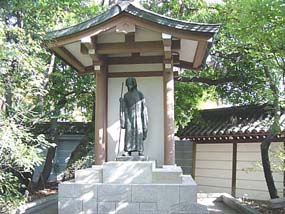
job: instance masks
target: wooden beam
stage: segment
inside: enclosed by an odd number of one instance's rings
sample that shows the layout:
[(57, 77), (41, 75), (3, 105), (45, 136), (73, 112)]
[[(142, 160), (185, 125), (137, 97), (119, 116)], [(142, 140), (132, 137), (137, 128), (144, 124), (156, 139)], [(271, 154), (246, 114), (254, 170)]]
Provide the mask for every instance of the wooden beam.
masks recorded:
[(95, 64), (102, 64), (101, 59), (101, 58), (96, 52), (97, 36), (92, 36), (94, 37), (85, 37), (81, 39), (80, 48), (80, 50), (82, 54), (89, 55)]
[(162, 33), (162, 36), (164, 48), (164, 59), (171, 59), (172, 55), (172, 50), (171, 48), (172, 42), (171, 40), (172, 36), (168, 34)]
[(127, 77), (146, 77), (159, 76), (163, 76), (163, 71), (142, 71), (138, 72), (120, 72), (108, 73), (108, 78), (112, 78)]
[(53, 48), (54, 52), (70, 65), (80, 72), (85, 72), (85, 68), (81, 62), (77, 60), (77, 58), (72, 55), (65, 47), (57, 47)]
[(129, 43), (135, 43), (135, 33), (129, 33), (125, 35), (125, 43), (131, 44)]
[(181, 46), (180, 40), (172, 40), (171, 45), (171, 49), (174, 51), (180, 50)]
[(151, 41), (147, 42), (138, 42), (127, 44), (129, 43), (111, 43), (97, 44), (96, 53), (99, 54), (115, 54), (130, 53), (147, 52), (147, 53), (151, 52), (155, 52), (162, 53), (163, 51), (163, 45), (162, 41)]
[(165, 59), (164, 62), (164, 72), (173, 72), (173, 64), (172, 59)]
[(193, 67), (193, 63), (189, 62), (183, 61), (180, 60), (176, 65), (175, 63), (175, 66), (186, 69), (193, 70), (197, 70), (197, 69)]
[(237, 168), (237, 143), (233, 143), (233, 147), (232, 160), (232, 176), (231, 191), (231, 195), (234, 197), (236, 197), (236, 184)]
[(85, 37), (81, 39), (81, 44), (82, 44), (88, 49), (94, 49), (95, 48), (93, 44), (92, 38), (89, 36)]
[(203, 60), (207, 49), (208, 43), (207, 41), (199, 41), (198, 44), (196, 51), (196, 52), (193, 63), (193, 68), (196, 69), (200, 67), (201, 67), (202, 63)]
[(148, 63), (146, 64), (155, 63), (163, 63), (163, 56), (132, 56), (128, 57), (111, 57), (107, 58), (107, 64), (112, 65), (129, 64), (143, 64)]

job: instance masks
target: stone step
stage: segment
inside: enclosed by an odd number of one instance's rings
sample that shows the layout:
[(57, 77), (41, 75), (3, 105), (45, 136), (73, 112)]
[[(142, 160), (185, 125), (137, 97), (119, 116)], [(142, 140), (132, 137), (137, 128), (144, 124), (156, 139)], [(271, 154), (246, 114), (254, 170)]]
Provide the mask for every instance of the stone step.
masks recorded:
[(182, 184), (182, 171), (181, 167), (175, 166), (164, 166), (161, 168), (155, 168), (155, 161), (128, 161), (130, 162), (122, 161), (112, 161), (106, 163), (102, 165), (95, 165), (90, 168), (78, 170), (75, 171), (75, 182), (80, 183), (91, 183), (130, 184), (149, 184), (153, 183), (176, 184)]
[(153, 169), (152, 174), (152, 183), (178, 184), (181, 184), (182, 182), (182, 171), (181, 167), (173, 166), (162, 166), (164, 167), (160, 168)]
[(75, 171), (75, 182), (78, 183), (87, 183), (85, 184), (94, 183), (102, 183), (103, 181), (103, 166), (101, 165), (95, 165), (90, 168), (78, 170)]
[(154, 167), (155, 169), (155, 162), (153, 161), (112, 161), (105, 163), (103, 166), (103, 183), (116, 184), (141, 184), (152, 183), (152, 171)]

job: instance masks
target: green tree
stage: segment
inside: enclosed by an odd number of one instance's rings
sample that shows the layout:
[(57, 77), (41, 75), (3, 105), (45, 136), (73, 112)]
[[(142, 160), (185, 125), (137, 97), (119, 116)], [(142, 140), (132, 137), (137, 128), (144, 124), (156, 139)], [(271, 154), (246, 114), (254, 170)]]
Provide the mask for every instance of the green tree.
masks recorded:
[[(39, 122), (52, 120), (56, 123), (58, 119), (66, 118), (59, 115), (63, 110), (69, 116), (75, 107), (87, 109), (86, 117), (90, 118), (93, 106), (95, 82), (93, 78), (81, 77), (72, 69), (57, 59), (43, 47), (43, 38), (47, 31), (71, 25), (93, 16), (101, 10), (101, 6), (90, 1), (68, 0), (23, 0), (10, 0), (8, 1), (0, 1), (0, 89), (0, 112), (1, 118), (0, 129), (0, 206), (4, 213), (18, 204), (23, 198), (20, 190), (22, 178), (26, 179), (27, 173), (31, 173), (36, 165), (42, 161), (41, 150), (49, 145), (42, 135), (35, 135), (32, 131)], [(48, 139), (54, 147), (57, 139)], [(56, 134), (56, 126), (52, 126)], [(87, 93), (93, 95), (87, 97)]]
[[(186, 0), (178, 1), (174, 0), (164, 1), (144, 1), (146, 7), (157, 10), (157, 12), (169, 15), (176, 18), (182, 18), (189, 21), (193, 21), (213, 23), (221, 23), (222, 27), (216, 39), (215, 44), (211, 51), (208, 65), (199, 73), (190, 71), (186, 71), (183, 75), (176, 79), (181, 82), (196, 83), (196, 85), (212, 86), (218, 99), (224, 99), (235, 105), (248, 104), (259, 104), (268, 103), (274, 113), (274, 120), (270, 129), (270, 135), (262, 142), (261, 146), (263, 167), (266, 180), (271, 198), (278, 198), (271, 171), (268, 151), (272, 140), (280, 131), (280, 107), (284, 99), (284, 93), (282, 90), (282, 79), (284, 76), (285, 61), (284, 57), (285, 53), (285, 32), (284, 28), (285, 24), (284, 16), (285, 18), (284, 0), (277, 0), (273, 1), (267, 0), (252, 0), (248, 1), (242, 0), (227, 0), (220, 4), (208, 4), (204, 1), (196, 1)], [(175, 103), (180, 107), (183, 102), (188, 101), (193, 98), (185, 98)], [(193, 95), (184, 93), (184, 97), (190, 97)], [(189, 8), (185, 12), (184, 8)]]
[(274, 1), (264, 0), (260, 1), (254, 0), (250, 1), (227, 1), (225, 7), (221, 12), (221, 17), (224, 17), (224, 29), (221, 38), (218, 53), (225, 56), (221, 60), (221, 64), (226, 65), (227, 70), (231, 70), (235, 68), (239, 76), (246, 75), (247, 77), (238, 82), (234, 78), (230, 85), (219, 89), (223, 93), (232, 96), (231, 100), (235, 103), (251, 102), (258, 103), (267, 103), (272, 107), (274, 118), (273, 122), (270, 126), (270, 133), (267, 137), (261, 144), (261, 153), (263, 169), (271, 199), (278, 197), (271, 170), (270, 162), (268, 153), (271, 142), (280, 132), (280, 106), (284, 98), (282, 90), (282, 80), (285, 70), (285, 43), (284, 39), (285, 35), (285, 18), (284, 1)]

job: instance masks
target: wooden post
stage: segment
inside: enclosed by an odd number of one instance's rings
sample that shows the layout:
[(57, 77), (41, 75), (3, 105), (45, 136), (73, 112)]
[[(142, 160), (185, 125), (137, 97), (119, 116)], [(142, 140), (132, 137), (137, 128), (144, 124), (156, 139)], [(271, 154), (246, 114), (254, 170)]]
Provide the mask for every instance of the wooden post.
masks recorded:
[(164, 65), (164, 70), (163, 74), (164, 84), (164, 164), (167, 165), (174, 165), (175, 163), (174, 132), (174, 83), (172, 65), (172, 61), (170, 60), (165, 60)]
[(195, 179), (195, 174), (196, 160), (196, 152), (197, 144), (194, 142), (192, 142), (192, 178)]
[(107, 70), (106, 65), (96, 65), (95, 64), (94, 69), (96, 73), (96, 104), (95, 125), (95, 164), (98, 165), (102, 165), (106, 160), (106, 153), (107, 149), (106, 142), (107, 141), (106, 136), (106, 129), (107, 107)]
[(233, 143), (233, 149), (232, 164), (232, 181), (231, 190), (231, 194), (234, 198), (236, 195), (236, 182), (237, 166), (237, 143)]

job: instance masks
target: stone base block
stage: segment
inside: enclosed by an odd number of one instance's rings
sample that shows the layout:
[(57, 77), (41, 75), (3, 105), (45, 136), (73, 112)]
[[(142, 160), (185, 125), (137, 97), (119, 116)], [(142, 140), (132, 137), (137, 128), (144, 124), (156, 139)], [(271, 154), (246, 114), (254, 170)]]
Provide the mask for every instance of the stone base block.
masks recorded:
[(103, 167), (101, 166), (92, 166), (92, 168), (89, 168), (80, 170), (76, 170), (75, 173), (75, 181), (79, 183), (102, 183), (103, 177)]
[(82, 201), (78, 199), (74, 198), (59, 198), (58, 201), (58, 213), (61, 214), (78, 214), (83, 213), (82, 210)]
[(158, 168), (153, 170), (152, 179), (152, 183), (159, 183), (164, 184), (162, 183), (168, 184), (166, 183), (172, 184), (170, 183), (177, 184), (182, 183), (182, 171), (181, 167), (173, 166), (163, 166), (163, 168)]
[(108, 162), (103, 165), (103, 183), (125, 184), (130, 184), (151, 183), (152, 181), (152, 170), (154, 163), (155, 162), (149, 161), (132, 161), (128, 162), (122, 161), (110, 161), (112, 162)]
[(116, 161), (148, 161), (148, 158), (144, 156), (118, 156), (117, 158), (116, 156)]
[(77, 171), (75, 180), (64, 182), (59, 185), (59, 200), (58, 205), (60, 214), (70, 214), (74, 213), (79, 214), (156, 214), (170, 214), (179, 214), (190, 213), (200, 213), (191, 211), (200, 208), (195, 206), (197, 199), (197, 185), (191, 176), (184, 176), (180, 167), (174, 166), (166, 166), (156, 169), (154, 161), (116, 161), (106, 163), (102, 166), (95, 166), (91, 168)]

